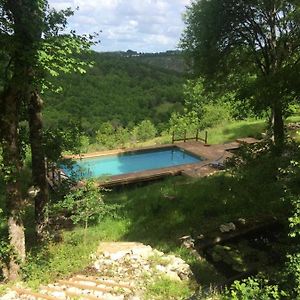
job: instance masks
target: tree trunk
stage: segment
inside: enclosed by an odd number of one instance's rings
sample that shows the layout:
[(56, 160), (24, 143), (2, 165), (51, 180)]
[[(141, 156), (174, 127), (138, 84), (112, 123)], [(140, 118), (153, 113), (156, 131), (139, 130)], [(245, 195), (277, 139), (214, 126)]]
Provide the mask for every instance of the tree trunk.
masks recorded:
[(285, 136), (284, 127), (283, 114), (282, 107), (281, 103), (278, 100), (274, 102), (273, 109), (273, 125), (274, 139), (275, 149), (277, 154), (281, 154), (284, 144), (284, 140)]
[(42, 106), (42, 100), (38, 95), (37, 91), (33, 91), (31, 95), (30, 100), (28, 112), (29, 112), (30, 143), (31, 147), (32, 161), (32, 176), (34, 185), (37, 190), (37, 194), (35, 197), (35, 211), (36, 231), (37, 239), (40, 241), (45, 239), (48, 235), (48, 218), (46, 210), (47, 205), (49, 197), (48, 186), (46, 175), (45, 155), (43, 143), (43, 133), (42, 112), (41, 114)]
[(8, 228), (10, 243), (14, 253), (11, 255), (9, 267), (9, 280), (16, 280), (19, 276), (20, 266), (20, 262), (23, 262), (25, 258), (25, 240), (24, 227), (22, 217), (22, 212), (24, 205), (24, 201), (22, 197), (20, 182), (21, 171), (23, 166), (20, 152), (18, 120), (18, 94), (12, 88), (8, 88), (3, 94), (1, 98), (1, 111), (1, 136), (3, 152), (3, 172), (6, 185), (6, 197), (8, 212)]

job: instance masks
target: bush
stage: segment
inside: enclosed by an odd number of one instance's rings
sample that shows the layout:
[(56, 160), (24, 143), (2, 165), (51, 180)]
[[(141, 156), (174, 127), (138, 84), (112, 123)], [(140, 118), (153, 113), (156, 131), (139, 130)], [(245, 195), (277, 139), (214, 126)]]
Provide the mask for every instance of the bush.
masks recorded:
[(203, 129), (215, 126), (232, 120), (231, 113), (231, 109), (229, 105), (225, 103), (209, 103), (211, 104), (207, 104), (203, 105), (203, 115), (199, 121), (200, 125), (200, 129)]
[(115, 133), (115, 129), (110, 122), (106, 122), (102, 124), (99, 129), (96, 133), (96, 139), (97, 143), (98, 143), (105, 148), (111, 149), (115, 147), (116, 146)]
[(78, 188), (75, 190), (70, 192), (64, 197), (63, 201), (59, 202), (54, 205), (54, 211), (58, 212), (63, 210), (70, 218), (74, 224), (78, 223), (83, 224), (85, 229), (84, 240), (86, 240), (86, 231), (90, 222), (97, 220), (98, 221), (102, 220), (108, 213), (115, 209), (116, 205), (108, 205), (104, 203), (103, 196), (99, 188), (96, 183), (92, 180), (88, 180), (83, 186)]
[(143, 121), (133, 128), (133, 134), (138, 141), (146, 141), (146, 140), (154, 138), (156, 136), (157, 132), (156, 128), (150, 120), (145, 120)]
[(258, 300), (256, 299), (263, 300), (271, 300), (282, 299), (280, 298), (286, 294), (280, 291), (277, 285), (270, 285), (268, 280), (263, 278), (249, 278), (242, 281), (235, 281), (230, 288), (230, 289), (225, 292), (223, 299), (226, 300)]
[(197, 118), (197, 113), (192, 111), (181, 115), (177, 113), (173, 113), (171, 117), (169, 122), (170, 126), (170, 131), (171, 135), (174, 132), (176, 136), (183, 137), (183, 136), (185, 132), (189, 135), (189, 134), (195, 136), (196, 134), (197, 129), (200, 127), (200, 123), (198, 117)]

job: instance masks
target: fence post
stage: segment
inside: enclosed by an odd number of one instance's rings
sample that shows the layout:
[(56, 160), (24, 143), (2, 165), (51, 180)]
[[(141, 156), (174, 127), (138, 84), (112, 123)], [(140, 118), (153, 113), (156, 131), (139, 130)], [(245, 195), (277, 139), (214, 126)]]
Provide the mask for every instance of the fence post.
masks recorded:
[(184, 132), (184, 142), (186, 142), (186, 129)]
[(175, 132), (173, 130), (172, 135), (172, 144), (174, 144), (175, 136)]
[(208, 138), (208, 133), (209, 132), (205, 131), (205, 144), (207, 144)]
[(196, 136), (196, 141), (198, 141), (199, 137), (199, 129), (197, 129)]

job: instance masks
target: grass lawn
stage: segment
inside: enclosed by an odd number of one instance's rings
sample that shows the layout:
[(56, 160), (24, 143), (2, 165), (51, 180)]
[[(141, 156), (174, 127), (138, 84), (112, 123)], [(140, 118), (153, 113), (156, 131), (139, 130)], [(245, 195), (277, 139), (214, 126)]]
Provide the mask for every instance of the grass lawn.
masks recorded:
[[(180, 256), (189, 263), (198, 280), (204, 287), (225, 280), (207, 261), (199, 261), (186, 249), (181, 247), (179, 238), (184, 235), (196, 236), (217, 229), (221, 223), (233, 221), (239, 218), (254, 219), (271, 215), (281, 216), (285, 212), (284, 204), (281, 200), (283, 193), (282, 186), (267, 175), (272, 165), (265, 164), (255, 168), (248, 168), (242, 177), (232, 176), (228, 173), (223, 173), (198, 180), (181, 177), (170, 178), (154, 183), (111, 191), (104, 191), (105, 202), (119, 205), (119, 209), (113, 214), (106, 217), (88, 228), (86, 246), (83, 242), (84, 230), (80, 227), (76, 227), (71, 230), (67, 230), (62, 233), (62, 241), (57, 243), (53, 242), (44, 247), (35, 248), (30, 246), (30, 230), (27, 231), (29, 244), (27, 245), (29, 249), (28, 260), (23, 269), (24, 279), (28, 285), (33, 287), (65, 277), (72, 273), (81, 271), (91, 263), (90, 254), (95, 251), (101, 241), (135, 241), (142, 242), (167, 253), (173, 253)], [(224, 143), (239, 137), (250, 136), (256, 137), (264, 128), (264, 122), (260, 120), (236, 122), (208, 130), (209, 143)], [(166, 281), (162, 280), (149, 289), (150, 293), (160, 293), (160, 288), (165, 287)], [(32, 219), (32, 212), (27, 215), (27, 228), (33, 227), (29, 224)], [(175, 292), (171, 282), (168, 288), (171, 294)], [(299, 116), (289, 119), (293, 122), (300, 120)], [(177, 299), (166, 296), (165, 299)]]
[(116, 191), (105, 192), (106, 203), (120, 204), (119, 208), (114, 215), (109, 216), (90, 227), (87, 236), (87, 246), (83, 242), (83, 229), (77, 228), (63, 233), (63, 242), (56, 244), (52, 243), (43, 249), (32, 249), (29, 257), (29, 261), (24, 268), (25, 278), (31, 286), (36, 286), (42, 282), (49, 282), (73, 272), (78, 272), (90, 263), (90, 255), (97, 247), (100, 241), (138, 241), (152, 246), (167, 253), (173, 253), (180, 256), (188, 262), (200, 283), (205, 286), (222, 281), (223, 277), (217, 273), (213, 267), (205, 261), (197, 261), (191, 253), (180, 245), (179, 238), (184, 235), (191, 235), (195, 237), (199, 234), (216, 229), (220, 224), (241, 218), (254, 219), (272, 214), (279, 215), (282, 210), (283, 204), (280, 200), (282, 193), (281, 188), (272, 181), (265, 180), (265, 175), (261, 170), (255, 174), (249, 173), (247, 178), (239, 179), (224, 173), (199, 180), (193, 180), (183, 177), (177, 177), (142, 186), (137, 186)]

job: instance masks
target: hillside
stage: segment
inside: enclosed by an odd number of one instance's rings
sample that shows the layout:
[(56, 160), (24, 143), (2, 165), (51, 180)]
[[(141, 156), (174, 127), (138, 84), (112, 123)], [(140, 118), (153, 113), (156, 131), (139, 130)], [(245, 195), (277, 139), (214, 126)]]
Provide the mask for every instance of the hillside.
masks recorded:
[[(182, 87), (185, 79), (183, 74), (175, 71), (170, 70), (170, 61), (167, 63), (169, 70), (161, 63), (161, 67), (153, 65), (148, 58), (152, 55), (143, 55), (139, 57), (117, 53), (102, 53), (92, 52), (84, 57), (83, 59), (95, 62), (94, 67), (89, 69), (85, 75), (75, 74), (65, 75), (59, 78), (58, 84), (64, 89), (60, 94), (48, 93), (44, 95), (45, 103), (45, 122), (46, 126), (56, 126), (58, 123), (63, 124), (67, 121), (71, 120), (80, 121), (85, 131), (89, 131), (98, 129), (101, 123), (107, 121), (124, 126), (130, 126), (145, 119), (149, 119), (157, 125), (167, 122), (172, 111), (181, 111), (183, 102)], [(176, 61), (175, 55), (173, 54), (173, 60)], [(156, 55), (153, 60), (157, 60)]]

